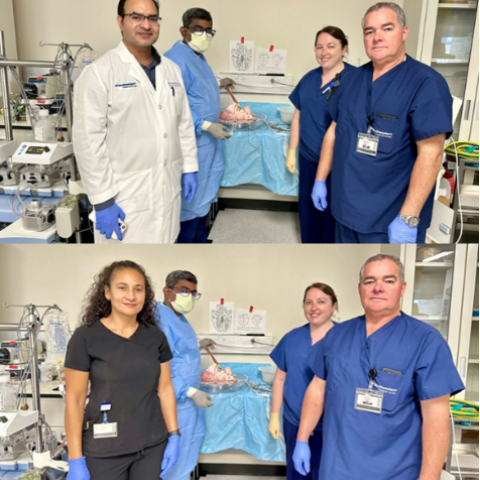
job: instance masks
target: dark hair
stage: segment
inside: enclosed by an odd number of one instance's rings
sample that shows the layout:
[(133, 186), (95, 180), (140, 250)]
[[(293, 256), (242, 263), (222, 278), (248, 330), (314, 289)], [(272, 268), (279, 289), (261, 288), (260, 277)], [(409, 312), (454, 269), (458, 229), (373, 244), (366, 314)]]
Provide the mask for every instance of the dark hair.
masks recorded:
[(330, 35), (336, 39), (340, 41), (342, 48), (343, 48), (347, 47), (347, 51), (348, 53), (348, 39), (345, 34), (340, 28), (333, 26), (327, 26), (318, 31), (315, 38), (315, 46), (321, 33), (326, 33)]
[(405, 275), (404, 266), (402, 262), (401, 262), (399, 258), (393, 255), (383, 254), (377, 254), (377, 255), (370, 257), (363, 265), (360, 270), (359, 277), (359, 283), (361, 283), (363, 278), (364, 272), (367, 265), (371, 263), (380, 261), (389, 260), (393, 262), (397, 265), (399, 273), (401, 283), (405, 282)]
[(362, 28), (364, 28), (365, 20), (367, 15), (373, 12), (384, 8), (392, 10), (396, 14), (397, 20), (403, 29), (407, 24), (406, 17), (404, 10), (397, 4), (392, 2), (379, 2), (368, 9), (364, 16), (362, 20)]
[(100, 273), (95, 276), (93, 284), (87, 293), (83, 313), (81, 318), (82, 324), (90, 326), (101, 319), (110, 315), (112, 310), (110, 301), (105, 296), (105, 286), (110, 288), (112, 278), (115, 272), (119, 270), (128, 269), (134, 270), (143, 275), (145, 282), (145, 302), (141, 311), (137, 316), (137, 321), (147, 326), (156, 324), (156, 302), (151, 280), (147, 275), (143, 267), (132, 261), (125, 260), (115, 262), (105, 267)]
[(337, 297), (333, 289), (333, 288), (328, 285), (323, 283), (317, 282), (318, 283), (314, 283), (307, 287), (304, 294), (303, 303), (305, 303), (306, 297), (308, 292), (313, 288), (319, 289), (320, 290), (331, 298), (332, 302), (332, 304), (338, 303)]
[(201, 8), (194, 7), (189, 9), (183, 14), (182, 20), (184, 28), (188, 28), (194, 19), (199, 19), (209, 21), (213, 23), (212, 15), (206, 10)]
[[(128, 0), (120, 0), (118, 4), (117, 12), (119, 16), (125, 16), (125, 5), (127, 1)], [(157, 12), (161, 11), (160, 10), (159, 0), (151, 0), (155, 5), (157, 9)]]
[(177, 270), (168, 274), (166, 278), (165, 284), (167, 288), (173, 289), (180, 280), (184, 280), (195, 284), (196, 286), (198, 283), (196, 276), (189, 271)]

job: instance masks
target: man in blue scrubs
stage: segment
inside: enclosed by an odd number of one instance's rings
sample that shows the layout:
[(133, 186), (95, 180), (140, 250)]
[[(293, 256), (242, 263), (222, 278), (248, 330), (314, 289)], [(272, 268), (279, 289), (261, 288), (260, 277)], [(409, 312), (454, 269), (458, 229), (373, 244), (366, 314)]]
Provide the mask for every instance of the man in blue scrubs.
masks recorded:
[(298, 472), (309, 466), (310, 455), (316, 455), (308, 447), (308, 439), (323, 413), (324, 440), (319, 480), (347, 480), (358, 479), (381, 480), (439, 480), (450, 443), (450, 396), (462, 391), (464, 387), (452, 359), (451, 351), (441, 334), (431, 326), (401, 312), (400, 301), (406, 287), (403, 277), (403, 266), (398, 258), (388, 255), (377, 255), (367, 260), (360, 272), (359, 292), (365, 314), (352, 320), (341, 323), (328, 332), (310, 363), (315, 375), (306, 393), (294, 457)]
[(452, 133), (452, 98), (445, 80), (436, 71), (406, 55), (405, 43), (408, 33), (404, 11), (395, 3), (381, 2), (368, 9), (363, 21), (364, 44), (367, 55), (372, 61), (354, 71), (346, 77), (340, 89), (330, 103), (333, 122), (325, 136), (312, 197), (317, 208), (323, 210), (327, 205), (327, 175), (332, 172), (332, 213), (337, 221), (336, 243), (424, 243), (426, 233), (431, 221), (434, 197), (434, 187), (442, 162), (445, 139)]
[(182, 200), (181, 221), (181, 228), (177, 243), (207, 243), (207, 217), (212, 203), (216, 202), (219, 188), (224, 169), (224, 161), (221, 141), (230, 138), (226, 127), (219, 123), (220, 103), (219, 87), (222, 88), (235, 86), (233, 80), (226, 78), (221, 80), (219, 85), (204, 55), (209, 48), (212, 40), (216, 32), (213, 28), (213, 21), (209, 12), (200, 8), (192, 8), (183, 13), (183, 26), (179, 29), (184, 40), (176, 42), (172, 48), (163, 55), (172, 60), (180, 67), (193, 118), (197, 142), (199, 167), (197, 176), (198, 188), (192, 201)]
[(211, 397), (199, 389), (200, 384), (201, 364), (199, 348), (213, 347), (214, 342), (209, 339), (203, 339), (198, 346), (195, 332), (189, 323), (185, 316), (194, 309), (195, 303), (201, 296), (197, 289), (197, 279), (190, 271), (173, 271), (167, 276), (164, 290), (164, 301), (157, 304), (158, 324), (166, 336), (173, 358), (170, 362), (172, 381), (174, 387), (177, 406), (178, 425), (181, 433), (180, 450), (180, 456), (174, 468), (163, 480), (189, 480), (191, 472), (195, 470), (201, 445), (205, 434), (205, 423), (203, 409), (212, 406)]

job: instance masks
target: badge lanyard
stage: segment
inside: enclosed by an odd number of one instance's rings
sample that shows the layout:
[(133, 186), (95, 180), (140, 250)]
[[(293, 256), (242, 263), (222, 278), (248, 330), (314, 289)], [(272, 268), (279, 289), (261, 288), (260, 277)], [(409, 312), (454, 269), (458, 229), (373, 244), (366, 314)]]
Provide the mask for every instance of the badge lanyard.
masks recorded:
[(357, 138), (357, 146), (356, 151), (360, 153), (375, 157), (377, 156), (378, 149), (379, 143), (379, 137), (371, 132), (374, 131), (373, 125), (374, 123), (374, 116), (371, 112), (371, 108), (372, 98), (369, 94), (370, 102), (366, 101), (366, 107), (368, 123), (367, 133), (359, 132)]
[(103, 423), (95, 424), (93, 426), (93, 435), (94, 439), (111, 438), (116, 438), (118, 435), (118, 427), (116, 422), (110, 423), (108, 421), (108, 413), (112, 407), (112, 403), (102, 403), (100, 406), (100, 410), (103, 414)]
[(367, 389), (361, 388), (356, 388), (355, 405), (356, 410), (364, 411), (377, 414), (381, 414), (382, 410), (384, 395), (383, 391), (373, 390), (375, 378), (377, 377), (377, 371), (374, 369), (370, 369), (368, 373), (369, 381), (369, 385)]

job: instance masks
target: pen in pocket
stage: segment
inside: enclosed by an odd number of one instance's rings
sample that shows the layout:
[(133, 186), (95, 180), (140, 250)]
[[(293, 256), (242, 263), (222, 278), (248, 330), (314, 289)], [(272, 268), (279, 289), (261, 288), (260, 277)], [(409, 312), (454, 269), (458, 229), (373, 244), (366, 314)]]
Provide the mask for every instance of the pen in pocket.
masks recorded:
[(394, 116), (383, 114), (378, 114), (377, 118), (378, 117), (379, 118), (391, 120), (396, 120), (398, 119)]
[(383, 368), (382, 371), (383, 372), (390, 374), (397, 375), (403, 375), (403, 373), (399, 371), (394, 370), (387, 368)]

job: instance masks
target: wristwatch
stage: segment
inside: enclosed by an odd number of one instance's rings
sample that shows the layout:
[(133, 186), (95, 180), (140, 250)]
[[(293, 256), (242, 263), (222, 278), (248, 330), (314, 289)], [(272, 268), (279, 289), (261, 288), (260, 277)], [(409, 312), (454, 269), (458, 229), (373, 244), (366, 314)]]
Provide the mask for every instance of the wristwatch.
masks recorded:
[(399, 218), (405, 222), (409, 227), (416, 227), (419, 225), (420, 221), (419, 217), (407, 215), (400, 213), (399, 216)]
[(181, 436), (181, 432), (180, 429), (175, 430), (170, 432), (168, 432), (168, 437), (171, 437), (176, 435)]

